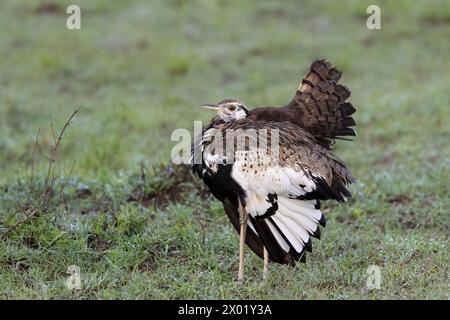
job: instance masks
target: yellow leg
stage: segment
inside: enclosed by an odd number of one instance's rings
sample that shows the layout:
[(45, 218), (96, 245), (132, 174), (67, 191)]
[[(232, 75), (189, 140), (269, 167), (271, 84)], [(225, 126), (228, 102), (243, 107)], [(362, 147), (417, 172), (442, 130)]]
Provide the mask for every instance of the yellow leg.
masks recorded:
[(264, 258), (264, 262), (263, 277), (264, 280), (267, 279), (268, 275), (268, 269), (269, 259), (268, 252), (265, 246), (263, 249)]
[(244, 252), (246, 235), (247, 225), (247, 214), (244, 209), (240, 204), (239, 208), (240, 220), (240, 240), (239, 261), (239, 269), (237, 278), (237, 282), (239, 283), (243, 283), (244, 279)]

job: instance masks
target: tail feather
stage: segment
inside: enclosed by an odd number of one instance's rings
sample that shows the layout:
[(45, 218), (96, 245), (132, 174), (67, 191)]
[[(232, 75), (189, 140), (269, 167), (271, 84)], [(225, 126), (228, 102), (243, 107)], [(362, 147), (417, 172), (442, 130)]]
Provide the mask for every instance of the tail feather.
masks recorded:
[[(304, 247), (304, 239), (302, 233), (306, 233), (303, 229), (290, 221), (286, 221), (290, 218), (280, 215), (274, 215), (273, 220), (288, 240), (295, 250), (298, 253), (302, 252)], [(305, 235), (307, 238), (307, 234)]]
[(272, 215), (264, 219), (251, 219), (260, 237), (269, 253), (269, 257), (271, 261), (285, 264), (293, 264), (297, 261), (305, 262), (305, 251), (312, 252), (312, 246), (311, 237), (320, 238), (320, 229), (319, 225), (325, 224), (325, 219), (320, 211), (317, 200), (303, 200), (293, 199), (279, 195), (277, 200), (278, 202), (277, 211)]
[(287, 208), (292, 212), (296, 212), (301, 211), (304, 216), (309, 218), (317, 223), (318, 223), (322, 216), (322, 213), (318, 210), (314, 204), (315, 200), (309, 201), (299, 201), (295, 199), (292, 199), (284, 197), (279, 197), (278, 204)]
[(356, 124), (354, 118), (350, 117), (344, 117), (346, 118), (342, 118), (342, 120), (337, 124), (337, 128), (340, 129), (342, 129), (348, 127), (355, 126)]
[(285, 243), (283, 238), (279, 234), (278, 240), (275, 235), (277, 232), (272, 231), (269, 226), (266, 220), (269, 219), (258, 220), (249, 215), (249, 220), (253, 223), (261, 241), (262, 241), (264, 246), (267, 250), (269, 254), (269, 259), (270, 261), (282, 264), (289, 264), (291, 260), (289, 253), (289, 246)]
[(342, 104), (339, 109), (340, 113), (341, 113), (341, 117), (345, 117), (351, 115), (357, 111), (357, 109), (352, 103), (348, 102)]
[[(268, 250), (270, 261), (282, 264), (294, 264), (298, 261), (302, 262), (306, 262), (306, 252), (312, 252), (312, 237), (320, 239), (320, 229), (319, 225), (325, 226), (325, 218), (320, 209), (320, 202), (316, 199), (294, 199), (290, 198), (286, 195), (279, 195), (273, 198), (278, 204), (272, 208), (276, 208), (276, 212), (263, 218), (249, 215), (246, 243), (259, 257), (263, 258), (263, 246)], [(239, 232), (239, 215), (235, 201), (225, 198), (223, 201), (223, 205), (227, 214), (236, 230)]]
[(356, 110), (353, 104), (345, 101), (351, 96), (351, 91), (345, 86), (337, 83), (342, 76), (342, 72), (336, 69), (328, 62), (324, 60), (316, 60), (312, 64), (308, 73), (306, 74), (298, 88), (294, 98), (287, 107), (300, 109), (302, 116), (303, 127), (312, 134), (321, 145), (328, 148), (333, 144), (335, 139), (349, 140), (345, 136), (356, 136), (355, 130), (349, 128), (356, 125), (355, 121), (351, 116)]
[(279, 202), (279, 211), (281, 212), (288, 217), (294, 220), (296, 223), (302, 225), (300, 226), (309, 232), (307, 233), (313, 234), (317, 227), (317, 225), (318, 221), (313, 222), (315, 221), (312, 220), (306, 215), (295, 213), (290, 210)]

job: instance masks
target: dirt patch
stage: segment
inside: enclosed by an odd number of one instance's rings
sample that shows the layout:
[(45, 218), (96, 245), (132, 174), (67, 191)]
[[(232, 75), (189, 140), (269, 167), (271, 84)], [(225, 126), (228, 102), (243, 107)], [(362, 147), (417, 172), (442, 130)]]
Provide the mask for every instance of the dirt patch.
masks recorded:
[(258, 19), (258, 21), (262, 18), (285, 18), (289, 17), (289, 12), (286, 10), (282, 8), (276, 7), (272, 7), (274, 8), (261, 8), (256, 11), (256, 15)]
[(59, 15), (64, 14), (64, 10), (63, 9), (59, 4), (51, 2), (45, 2), (47, 3), (43, 3), (37, 6), (34, 11), (35, 14), (42, 14)]
[(401, 216), (399, 220), (400, 225), (405, 229), (412, 229), (416, 228), (419, 224), (416, 217), (414, 212), (410, 211), (408, 211)]
[(412, 200), (409, 196), (405, 195), (396, 195), (398, 196), (394, 196), (388, 199), (388, 203), (392, 204), (401, 205), (405, 205), (409, 204)]
[(420, 207), (422, 208), (426, 208), (430, 206), (436, 201), (437, 201), (434, 196), (430, 195), (429, 195), (425, 197), (424, 198), (420, 203)]
[(346, 225), (350, 227), (354, 230), (358, 230), (360, 227), (359, 217), (358, 219), (357, 217), (350, 215), (346, 216), (342, 215), (340, 215), (336, 217), (336, 221), (341, 224)]
[(146, 258), (145, 259), (138, 267), (141, 272), (144, 272), (148, 274), (151, 274), (156, 271), (157, 267), (157, 260), (155, 255), (153, 254), (152, 254)]
[(14, 268), (18, 271), (20, 272), (24, 272), (28, 271), (30, 267), (30, 263), (26, 260), (24, 259), (20, 259), (16, 260), (12, 258), (8, 258), (4, 263), (0, 263), (0, 266), (4, 265), (5, 266)]
[(83, 184), (78, 187), (76, 191), (76, 197), (82, 199), (82, 198), (86, 198), (92, 196), (93, 194), (89, 186)]
[(397, 156), (397, 154), (394, 150), (394, 152), (387, 154), (384, 155), (376, 159), (374, 162), (377, 165), (384, 166), (388, 166), (393, 165)]
[[(165, 207), (171, 202), (179, 202), (183, 200), (185, 194), (194, 190), (198, 190), (199, 194), (202, 199), (205, 199), (210, 195), (206, 187), (199, 179), (195, 179), (188, 166), (179, 165), (181, 166), (165, 166), (155, 177), (149, 178), (159, 182), (162, 186), (158, 185), (154, 185), (152, 191), (146, 193), (147, 178), (143, 172), (141, 176), (142, 183), (137, 184), (127, 199), (127, 202), (138, 202), (145, 206)], [(154, 182), (150, 181), (151, 185)]]
[(361, 40), (362, 45), (366, 47), (370, 47), (374, 45), (375, 43), (375, 37), (371, 35), (370, 35), (363, 37)]
[(108, 240), (99, 238), (97, 235), (93, 234), (89, 234), (86, 240), (87, 246), (89, 248), (96, 251), (103, 252), (111, 248), (111, 242)]
[(165, 207), (171, 202), (179, 202), (183, 199), (182, 195), (186, 190), (187, 189), (180, 186), (175, 186), (170, 188), (165, 192), (167, 193), (155, 193), (144, 196), (143, 203), (147, 205), (152, 204), (156, 206), (157, 207)]
[(26, 237), (22, 239), (23, 244), (30, 248), (35, 249), (40, 249), (41, 247), (41, 246), (38, 239), (35, 236), (31, 235), (31, 236)]
[(450, 16), (445, 16), (432, 15), (425, 17), (423, 20), (425, 23), (431, 26), (437, 27), (449, 25), (450, 23)]

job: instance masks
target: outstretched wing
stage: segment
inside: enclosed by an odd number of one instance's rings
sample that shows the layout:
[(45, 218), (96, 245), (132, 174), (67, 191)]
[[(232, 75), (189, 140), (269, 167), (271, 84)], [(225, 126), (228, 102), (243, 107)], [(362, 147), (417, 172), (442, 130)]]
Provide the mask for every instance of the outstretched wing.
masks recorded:
[[(290, 122), (278, 122), (256, 121), (244, 119), (209, 129), (214, 131), (204, 133), (210, 136), (221, 132), (220, 138), (215, 138), (205, 146), (203, 157), (203, 178), (214, 182), (217, 188), (222, 189), (231, 194), (236, 194), (249, 214), (249, 227), (254, 235), (259, 235), (258, 250), (261, 241), (268, 250), (270, 260), (279, 263), (294, 263), (299, 260), (304, 260), (306, 250), (312, 250), (310, 237), (320, 237), (319, 225), (325, 225), (325, 220), (320, 210), (320, 200), (333, 199), (343, 201), (351, 195), (345, 186), (354, 180), (343, 162), (330, 153), (327, 149), (317, 144), (311, 135)], [(231, 154), (226, 147), (231, 139), (233, 146)], [(243, 134), (245, 138), (243, 144), (237, 143)], [(226, 150), (222, 154), (217, 150)], [(234, 158), (230, 164), (230, 155)]]
[(351, 93), (349, 89), (337, 83), (341, 77), (342, 72), (336, 69), (328, 62), (324, 60), (317, 60), (312, 63), (309, 71), (305, 76), (300, 84), (294, 97), (287, 107), (301, 111), (303, 127), (314, 136), (321, 145), (328, 148), (334, 143), (334, 139), (349, 140), (345, 137), (356, 135), (355, 130), (351, 127), (356, 125), (355, 121), (351, 115), (356, 111), (356, 107), (350, 102), (346, 102)]

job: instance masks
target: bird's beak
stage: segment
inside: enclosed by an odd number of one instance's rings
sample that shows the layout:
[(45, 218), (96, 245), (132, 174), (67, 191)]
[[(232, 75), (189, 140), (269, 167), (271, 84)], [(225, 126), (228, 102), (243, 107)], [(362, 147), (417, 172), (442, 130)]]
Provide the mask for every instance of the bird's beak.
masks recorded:
[(217, 111), (217, 112), (221, 110), (221, 108), (214, 104), (204, 104), (202, 105), (201, 106), (201, 107), (207, 109)]

